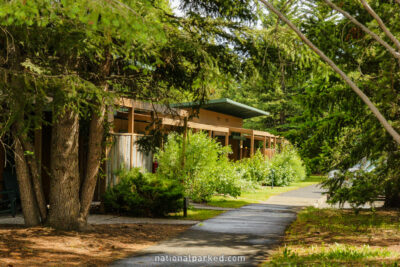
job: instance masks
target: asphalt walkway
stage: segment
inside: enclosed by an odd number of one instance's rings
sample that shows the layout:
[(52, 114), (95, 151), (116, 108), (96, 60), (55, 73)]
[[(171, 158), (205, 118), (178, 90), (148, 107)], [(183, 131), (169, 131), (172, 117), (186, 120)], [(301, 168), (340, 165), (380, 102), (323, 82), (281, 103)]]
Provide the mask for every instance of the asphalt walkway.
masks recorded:
[[(186, 225), (193, 225), (199, 223), (199, 221), (191, 220), (170, 219), (164, 218), (145, 218), (129, 217), (110, 215), (102, 215), (95, 214), (89, 215), (88, 222), (90, 224), (163, 224)], [(17, 224), (24, 225), (24, 220), (22, 214), (18, 214), (16, 217), (12, 217), (8, 214), (6, 215), (0, 216), (0, 225), (5, 224), (16, 225)]]
[(238, 209), (227, 211), (220, 215), (192, 226), (189, 230), (170, 240), (162, 242), (146, 249), (136, 256), (115, 262), (112, 266), (256, 266), (265, 259), (271, 246), (279, 243), (284, 235), (285, 230), (296, 217), (296, 213), (301, 206), (318, 206), (323, 198), (321, 191), (318, 186), (313, 185), (272, 197), (265, 203), (247, 205)]

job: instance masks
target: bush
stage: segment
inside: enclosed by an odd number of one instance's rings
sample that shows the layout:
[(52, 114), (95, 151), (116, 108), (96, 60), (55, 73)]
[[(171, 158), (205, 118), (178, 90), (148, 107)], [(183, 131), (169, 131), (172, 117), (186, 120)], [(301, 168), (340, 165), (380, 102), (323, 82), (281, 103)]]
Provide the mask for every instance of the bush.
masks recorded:
[(217, 194), (229, 195), (235, 197), (240, 195), (241, 191), (254, 189), (260, 185), (269, 185), (284, 186), (289, 184), (294, 181), (305, 179), (306, 173), (304, 165), (297, 152), (292, 146), (288, 146), (280, 153), (275, 155), (271, 161), (264, 160), (264, 156), (258, 150), (252, 158), (243, 159), (239, 162), (230, 162), (227, 156), (231, 151), (230, 147), (224, 147), (217, 141), (209, 138), (207, 134), (201, 132), (193, 134), (189, 130), (186, 147), (184, 167), (182, 169), (182, 137), (174, 133), (170, 134), (163, 150), (158, 151), (155, 156), (159, 165), (157, 173), (164, 177), (182, 182), (185, 188), (185, 194), (194, 201), (199, 202), (208, 201), (212, 195)]
[(108, 212), (114, 212), (136, 216), (148, 216), (153, 217), (164, 216), (172, 212), (177, 212), (182, 209), (183, 201), (183, 188), (181, 184), (174, 180), (168, 179), (158, 174), (158, 175), (150, 173), (142, 173), (136, 168), (129, 171), (123, 170), (118, 174), (120, 181), (118, 184), (113, 187), (108, 189), (105, 194), (104, 201), (105, 207)]
[(295, 180), (295, 174), (291, 167), (289, 166), (282, 166), (276, 165), (271, 167), (270, 171), (267, 176), (265, 181), (265, 185), (283, 186), (287, 186)]
[(288, 185), (293, 182), (303, 180), (306, 178), (306, 169), (303, 162), (298, 154), (296, 149), (290, 145), (286, 145), (282, 152), (276, 154), (271, 160), (270, 171), (266, 180), (267, 185), (272, 183), (277, 186), (284, 186)]
[(292, 146), (287, 145), (281, 153), (276, 153), (272, 159), (266, 161), (260, 151), (257, 151), (253, 157), (243, 159), (236, 165), (238, 165), (237, 169), (243, 179), (262, 185), (267, 185), (284, 186), (288, 185), (294, 181), (304, 180), (306, 177), (306, 169), (300, 157)]
[(236, 170), (234, 163), (230, 162), (228, 158), (228, 153), (232, 153), (230, 147), (224, 147), (214, 139), (210, 139), (206, 133), (193, 133), (189, 130), (188, 134), (185, 155), (185, 163), (183, 169), (181, 160), (182, 154), (182, 136), (173, 133), (168, 136), (168, 140), (164, 147), (164, 150), (158, 152), (155, 156), (159, 165), (157, 173), (161, 175), (178, 181), (182, 181), (185, 186), (186, 195), (194, 201), (199, 202), (207, 201), (216, 193), (235, 197), (240, 195), (241, 190), (240, 177)]
[(253, 183), (264, 184), (266, 183), (266, 180), (270, 171), (269, 162), (265, 160), (263, 155), (258, 150), (252, 158), (245, 158), (241, 160), (241, 161), (237, 163), (238, 167), (238, 171), (240, 172), (243, 179), (253, 182)]

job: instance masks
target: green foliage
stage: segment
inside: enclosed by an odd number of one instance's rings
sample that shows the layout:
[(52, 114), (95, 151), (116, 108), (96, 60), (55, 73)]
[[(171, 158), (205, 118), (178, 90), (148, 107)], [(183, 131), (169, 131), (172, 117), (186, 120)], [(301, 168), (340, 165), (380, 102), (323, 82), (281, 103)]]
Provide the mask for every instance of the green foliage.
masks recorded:
[(224, 147), (214, 139), (210, 139), (206, 133), (201, 132), (197, 133), (193, 133), (189, 131), (188, 133), (184, 159), (185, 159), (184, 166), (182, 166), (182, 137), (174, 133), (170, 134), (163, 150), (161, 150), (154, 156), (158, 161), (159, 165), (157, 173), (163, 176), (182, 182), (185, 187), (186, 195), (195, 201), (208, 201), (212, 195), (216, 193), (230, 195), (234, 197), (240, 195), (241, 188), (240, 183), (240, 177), (237, 173), (233, 164), (228, 158), (230, 151), (230, 147)]
[(271, 168), (269, 181), (274, 181), (274, 185), (287, 185), (294, 181), (300, 181), (306, 179), (306, 169), (302, 160), (298, 154), (297, 150), (291, 145), (286, 145), (281, 152), (274, 155), (271, 161)]
[(241, 160), (241, 161), (237, 163), (237, 169), (243, 179), (250, 181), (257, 184), (265, 184), (270, 171), (270, 166), (269, 161), (266, 161), (260, 151), (258, 150), (253, 157), (249, 158), (245, 158)]
[(253, 157), (244, 159), (237, 164), (238, 171), (243, 179), (250, 181), (256, 184), (263, 185), (286, 186), (295, 181), (300, 181), (306, 179), (306, 170), (303, 162), (298, 154), (296, 149), (292, 145), (287, 145), (283, 150), (283, 151), (274, 155), (271, 160), (265, 160), (261, 152), (257, 151)]
[(268, 185), (279, 186), (286, 186), (288, 185), (295, 180), (295, 176), (294, 172), (290, 166), (285, 167), (281, 166), (278, 165), (271, 168), (269, 173), (266, 179)]
[(342, 205), (347, 202), (354, 208), (358, 208), (367, 203), (371, 203), (377, 199), (377, 197), (384, 194), (384, 186), (382, 186), (383, 182), (377, 172), (367, 172), (360, 170), (355, 172), (347, 171), (343, 173), (338, 173), (332, 178), (327, 179), (323, 182), (323, 186), (328, 189), (328, 203), (334, 204), (338, 203)]
[(261, 185), (269, 185), (284, 186), (289, 184), (294, 181), (305, 180), (305, 168), (303, 163), (298, 155), (296, 150), (291, 146), (287, 146), (282, 152), (275, 155), (271, 161), (265, 160), (263, 156), (259, 151), (251, 158), (246, 158), (241, 161), (235, 162), (229, 161), (227, 154), (231, 151), (229, 147), (224, 147), (217, 141), (209, 138), (207, 134), (201, 132), (193, 134), (189, 132), (186, 146), (184, 167), (182, 167), (182, 136), (173, 133), (169, 135), (163, 150), (159, 150), (155, 157), (158, 161), (159, 165), (158, 172), (163, 176), (180, 181), (185, 185), (187, 196), (196, 201), (208, 201), (215, 194), (229, 195), (233, 197), (239, 196), (243, 190), (253, 190), (257, 188)]
[(147, 173), (143, 174), (136, 168), (129, 171), (121, 171), (118, 175), (119, 179), (119, 183), (106, 191), (104, 198), (104, 204), (107, 211), (137, 216), (164, 216), (172, 212), (177, 212), (182, 209), (183, 201), (183, 189), (181, 184), (174, 180), (167, 179), (158, 174)]

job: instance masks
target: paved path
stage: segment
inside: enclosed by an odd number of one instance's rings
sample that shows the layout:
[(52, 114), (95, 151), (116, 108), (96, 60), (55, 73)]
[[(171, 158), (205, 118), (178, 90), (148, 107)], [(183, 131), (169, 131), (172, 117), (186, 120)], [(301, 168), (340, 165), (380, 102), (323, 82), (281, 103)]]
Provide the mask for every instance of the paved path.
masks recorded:
[(317, 186), (310, 186), (304, 188), (288, 192), (275, 197), (264, 203), (248, 205), (238, 209), (228, 211), (218, 216), (195, 225), (185, 232), (170, 240), (162, 242), (146, 249), (136, 256), (115, 262), (113, 266), (219, 266), (223, 265), (230, 266), (255, 266), (264, 260), (271, 246), (280, 242), (288, 225), (296, 218), (296, 213), (300, 206), (316, 205), (322, 197), (320, 190)]
[(318, 185), (311, 185), (298, 190), (294, 190), (270, 197), (266, 203), (271, 204), (283, 204), (293, 206), (309, 206), (320, 207), (325, 205), (326, 196), (322, 195), (323, 191)]
[[(128, 217), (109, 215), (98, 215), (94, 214), (89, 216), (88, 220), (89, 224), (164, 224), (187, 225), (193, 225), (199, 223), (199, 221), (189, 220), (168, 219), (158, 218), (140, 218)], [(0, 216), (0, 224), (24, 224), (24, 220), (22, 215), (18, 215), (14, 218), (8, 215), (3, 215), (5, 216)]]

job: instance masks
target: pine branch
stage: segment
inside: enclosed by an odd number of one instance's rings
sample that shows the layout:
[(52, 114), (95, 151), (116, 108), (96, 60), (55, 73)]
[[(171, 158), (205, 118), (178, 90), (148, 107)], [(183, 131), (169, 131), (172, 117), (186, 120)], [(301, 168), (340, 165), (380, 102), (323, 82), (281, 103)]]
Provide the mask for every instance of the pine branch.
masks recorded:
[(370, 15), (376, 20), (381, 28), (390, 39), (395, 45), (397, 48), (399, 52), (400, 50), (400, 42), (390, 31), (386, 26), (380, 17), (368, 4), (365, 0), (361, 0), (361, 2)]
[(371, 36), (379, 43), (387, 49), (393, 56), (399, 60), (400, 60), (400, 53), (399, 53), (390, 45), (364, 25), (347, 12), (342, 9), (333, 3), (329, 0), (324, 0), (328, 5), (339, 12), (347, 18), (356, 25), (360, 27), (363, 31)]
[(339, 74), (342, 78), (352, 89), (363, 101), (369, 108), (381, 124), (400, 146), (400, 135), (396, 131), (389, 123), (367, 96), (337, 65), (318, 48), (284, 15), (271, 4), (265, 0), (258, 0), (261, 2), (271, 11), (274, 13), (294, 31), (295, 31), (302, 41), (308, 46), (328, 64), (335, 72)]

